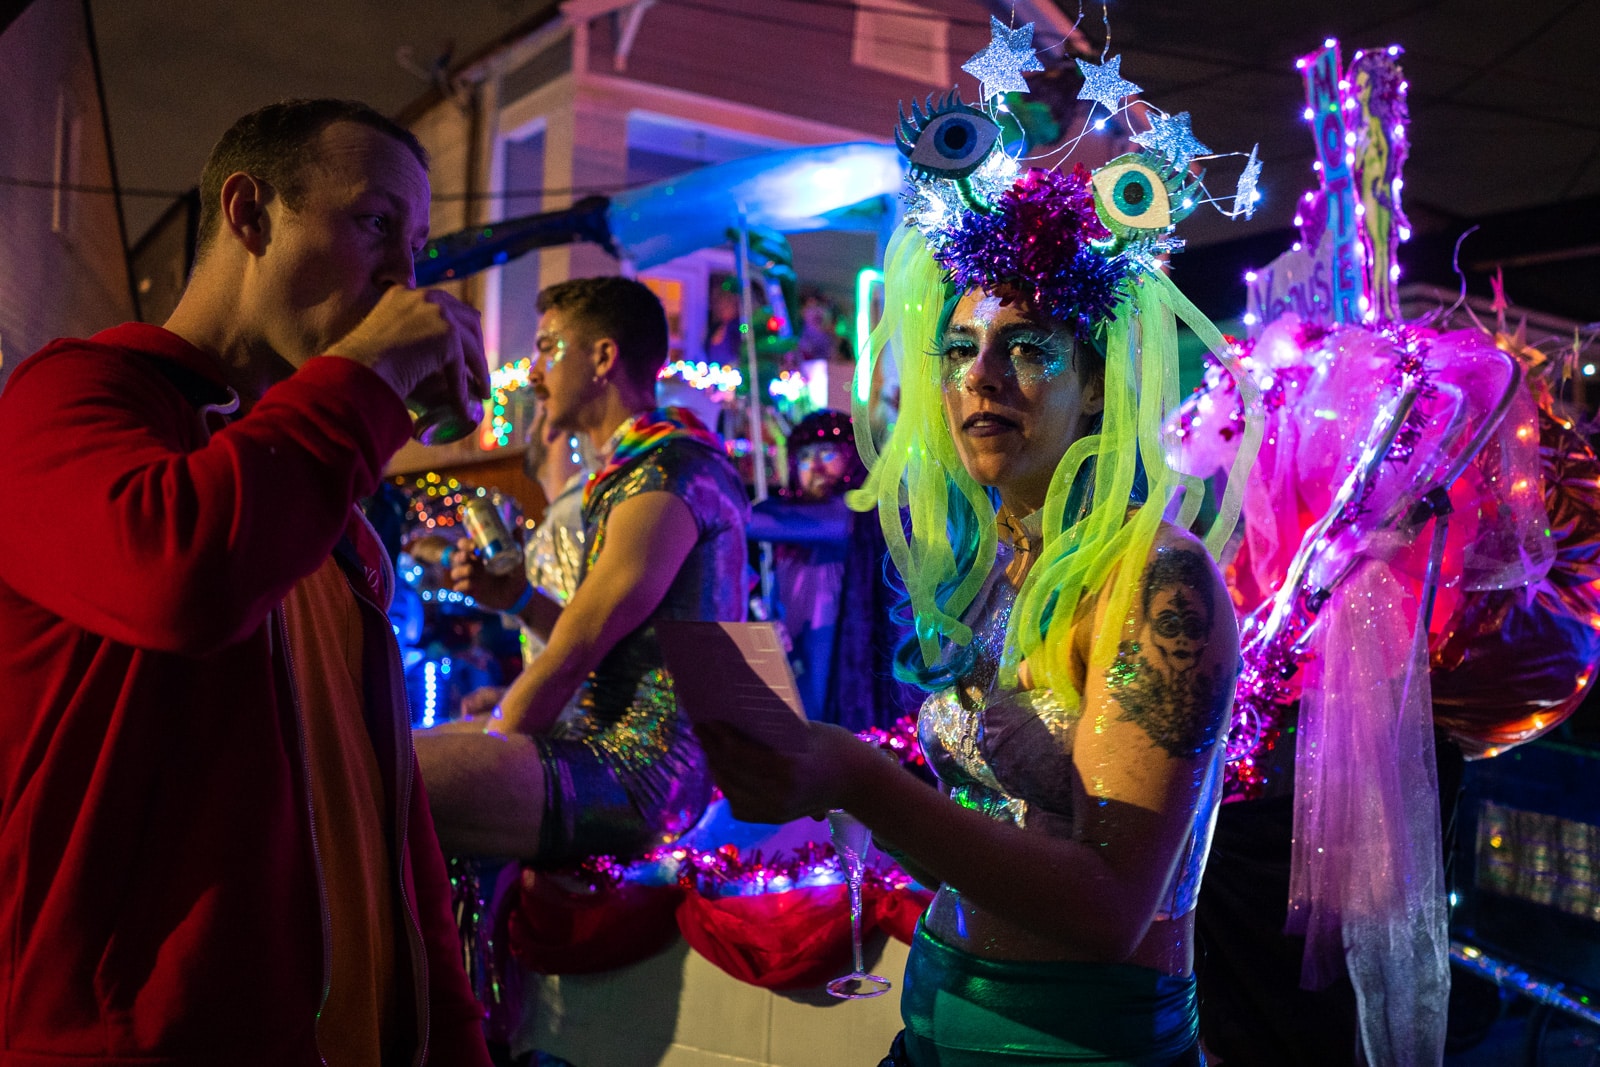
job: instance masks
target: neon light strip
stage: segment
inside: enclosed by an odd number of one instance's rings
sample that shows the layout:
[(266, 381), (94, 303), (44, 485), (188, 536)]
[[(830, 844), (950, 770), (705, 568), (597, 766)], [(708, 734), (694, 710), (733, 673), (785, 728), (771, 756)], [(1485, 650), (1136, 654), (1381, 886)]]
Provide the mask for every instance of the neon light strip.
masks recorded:
[(869, 337), (871, 329), (871, 298), (873, 284), (882, 285), (884, 280), (883, 272), (869, 266), (858, 272), (856, 283), (856, 358), (855, 391), (857, 400), (864, 405), (870, 399), (871, 375)]

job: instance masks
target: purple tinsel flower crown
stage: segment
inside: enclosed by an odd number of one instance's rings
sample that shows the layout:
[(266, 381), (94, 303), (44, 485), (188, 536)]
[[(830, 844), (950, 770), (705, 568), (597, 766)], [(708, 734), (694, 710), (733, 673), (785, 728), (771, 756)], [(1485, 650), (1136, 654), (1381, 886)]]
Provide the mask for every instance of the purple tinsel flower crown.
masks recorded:
[[(1076, 60), (1085, 84), (1076, 96), (1108, 113), (1091, 127), (1102, 131), (1110, 118), (1127, 127), (1134, 149), (1108, 161), (1095, 170), (1021, 169), (1024, 158), (1064, 160), (1091, 129), (1090, 123), (1060, 147), (1025, 158), (1027, 133), (1004, 97), (1029, 91), (1023, 72), (1045, 70), (1033, 45), (1033, 24), (1011, 26), (991, 17), (991, 43), (962, 67), (980, 81), (978, 102), (968, 105), (955, 90), (899, 110), (894, 140), (908, 163), (905, 222), (919, 231), (949, 284), (960, 290), (984, 289), (1007, 303), (1024, 302), (1070, 329), (1079, 343), (1094, 343), (1139, 275), (1159, 270), (1158, 257), (1183, 247), (1173, 227), (1200, 203), (1215, 203), (1192, 164), (1216, 156), (1194, 136), (1187, 111), (1172, 115), (1142, 102), (1142, 129), (1127, 121), (1131, 100), (1143, 90), (1120, 74), (1121, 57), (1102, 55), (1100, 63)], [(1249, 217), (1257, 200), (1260, 163), (1253, 148), (1227, 215)], [(1008, 140), (1003, 126), (1022, 136)]]
[(948, 230), (943, 241), (931, 244), (932, 257), (945, 271), (948, 282), (960, 291), (979, 287), (1000, 297), (1004, 303), (1022, 302), (1046, 311), (1069, 328), (1080, 343), (1091, 343), (1120, 300), (1120, 286), (1135, 268), (1127, 256), (1109, 253), (1115, 237), (1097, 214), (1091, 174), (1079, 164), (1070, 173), (1032, 168), (1002, 193), (993, 210), (965, 212), (960, 226)]

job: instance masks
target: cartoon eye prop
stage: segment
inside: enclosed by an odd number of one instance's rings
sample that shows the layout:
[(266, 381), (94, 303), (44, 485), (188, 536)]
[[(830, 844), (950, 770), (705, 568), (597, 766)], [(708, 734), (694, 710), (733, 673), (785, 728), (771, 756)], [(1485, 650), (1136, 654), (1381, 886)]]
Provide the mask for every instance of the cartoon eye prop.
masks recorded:
[(1119, 157), (1096, 171), (1092, 179), (1102, 220), (1114, 231), (1128, 237), (1135, 231), (1158, 233), (1167, 231), (1177, 221), (1173, 215), (1171, 193), (1160, 170), (1136, 154)]
[(895, 138), (900, 150), (911, 162), (913, 176), (924, 179), (936, 178), (954, 180), (966, 178), (982, 165), (999, 138), (1001, 128), (983, 113), (961, 102), (956, 90), (936, 102), (930, 94), (925, 107), (914, 101), (911, 117), (906, 117), (902, 105)]

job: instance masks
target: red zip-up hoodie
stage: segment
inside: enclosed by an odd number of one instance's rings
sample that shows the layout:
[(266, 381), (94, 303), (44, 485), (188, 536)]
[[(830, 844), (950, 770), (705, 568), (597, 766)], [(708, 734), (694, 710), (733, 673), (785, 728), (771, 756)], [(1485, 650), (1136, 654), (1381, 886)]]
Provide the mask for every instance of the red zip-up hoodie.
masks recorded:
[[(0, 1067), (319, 1065), (314, 1026), (327, 988), (326, 915), (302, 749), (300, 716), (279, 605), (289, 588), (328, 560), (346, 529), (355, 499), (376, 489), (385, 461), (409, 436), (406, 409), (375, 373), (347, 359), (318, 358), (267, 391), (250, 412), (225, 426), (198, 407), (184, 379), (227, 396), (212, 360), (167, 330), (130, 323), (83, 340), (57, 341), (17, 367), (0, 398), (0, 455), (13, 502), (0, 526)], [(398, 977), (410, 1063), (487, 1065), (478, 1007), (462, 971), (445, 873), (412, 753), (397, 653), (384, 612), (352, 582), (363, 617), (368, 728), (385, 782), (396, 916), (402, 926)]]

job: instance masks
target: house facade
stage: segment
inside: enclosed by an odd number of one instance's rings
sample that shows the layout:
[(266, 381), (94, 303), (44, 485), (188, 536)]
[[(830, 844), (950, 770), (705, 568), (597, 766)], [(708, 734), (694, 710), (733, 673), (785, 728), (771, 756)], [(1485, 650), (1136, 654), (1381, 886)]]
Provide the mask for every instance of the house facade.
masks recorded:
[(94, 59), (91, 29), (84, 0), (31, 0), (16, 17), (0, 21), (0, 70), (13, 74), (0, 101), (0, 145), (5, 145), (4, 182), (0, 184), (0, 385), (16, 364), (56, 336), (84, 336), (135, 316), (103, 99)]
[[(961, 79), (960, 65), (989, 42), (989, 15), (1035, 23), (1041, 45), (1058, 43), (1073, 23), (1048, 0), (998, 4), (961, 0), (569, 0), (547, 17), (465, 64), (400, 116), (433, 153), (434, 234), (567, 207), (586, 195), (615, 193), (700, 168), (784, 147), (889, 140), (899, 103), (947, 91)], [(509, 365), (531, 353), (537, 317), (532, 300), (541, 287), (572, 277), (634, 271), (594, 245), (542, 249), (459, 282), (464, 297), (482, 310), (491, 366)], [(713, 323), (713, 292), (735, 269), (732, 249), (705, 249), (641, 273), (669, 309), (676, 358), (703, 359)], [(794, 266), (803, 287), (823, 295), (853, 322), (860, 271), (877, 263), (883, 235), (873, 228), (792, 235)], [(508, 441), (488, 425), (478, 438), (449, 450), (408, 448), (392, 464), (400, 472), (486, 460)], [(846, 405), (850, 366), (834, 368), (827, 392), (831, 406)]]

